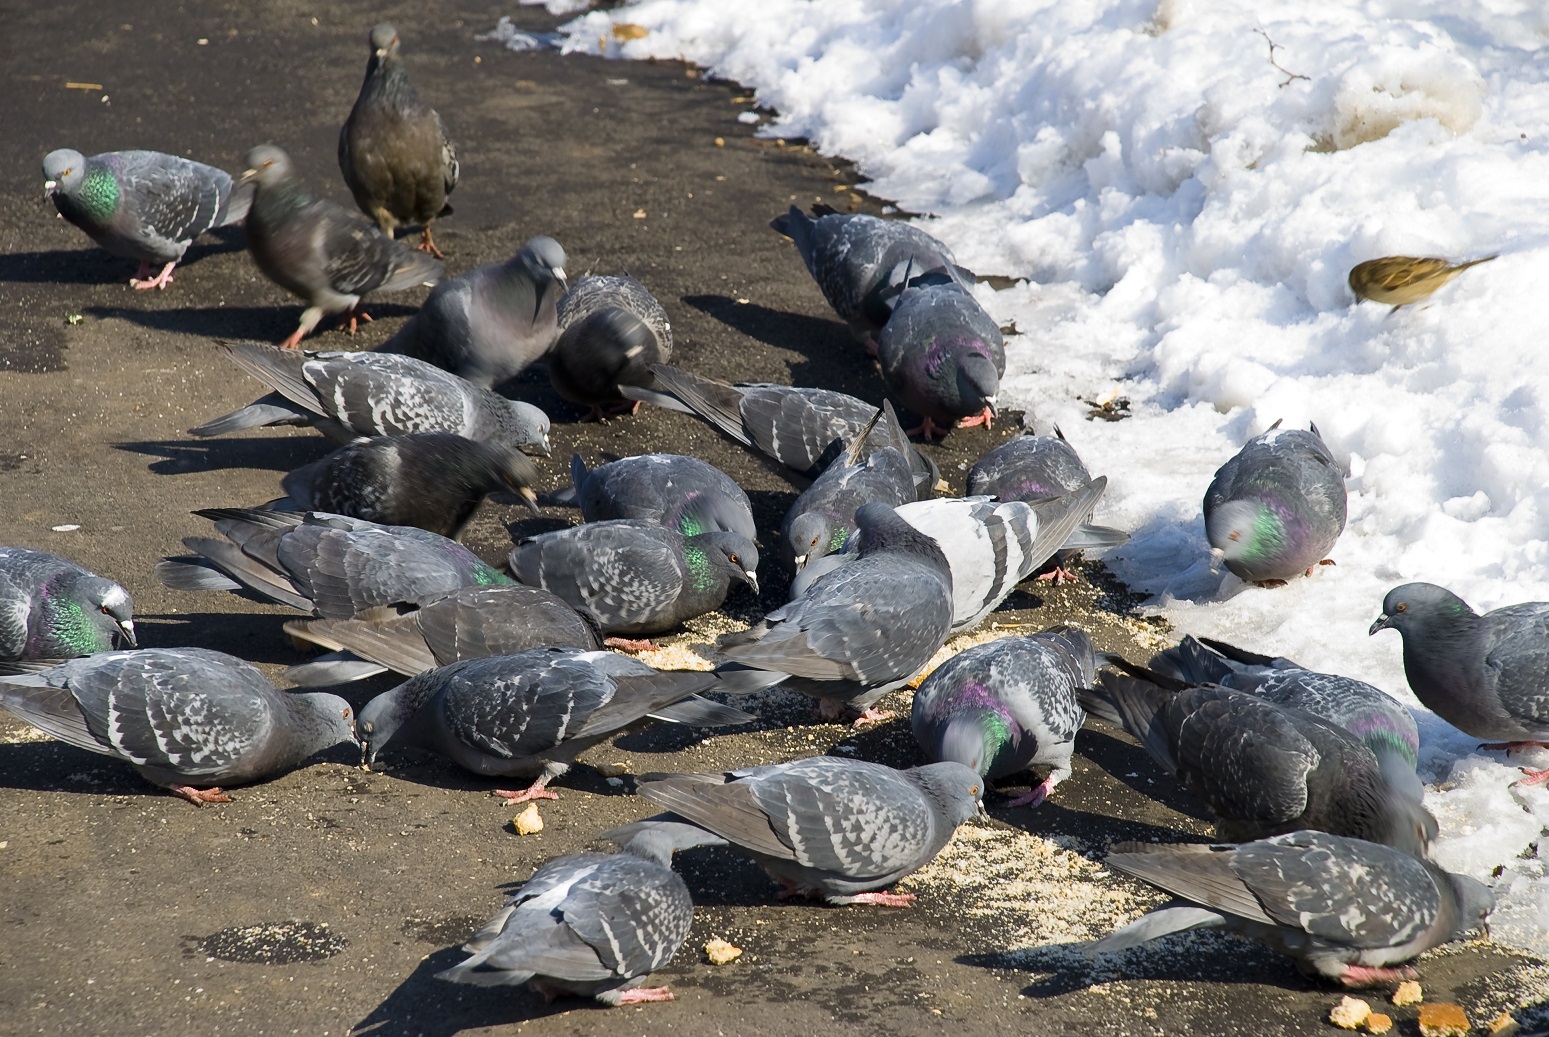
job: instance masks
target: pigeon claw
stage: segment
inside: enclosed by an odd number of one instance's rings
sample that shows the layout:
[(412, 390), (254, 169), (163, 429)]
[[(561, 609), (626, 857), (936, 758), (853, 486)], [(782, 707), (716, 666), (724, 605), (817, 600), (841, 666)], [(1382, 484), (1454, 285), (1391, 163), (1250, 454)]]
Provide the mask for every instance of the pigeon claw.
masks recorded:
[(493, 790), (493, 794), (502, 798), (508, 805), (541, 799), (558, 800), (560, 796), (544, 787), (544, 782), (540, 780), (525, 790), (505, 790), (499, 789)]
[(446, 255), (436, 246), (433, 240), (430, 227), (426, 226), (422, 230), (420, 243), (415, 248), (421, 251), (427, 252), (435, 258), (444, 260)]
[(1035, 576), (1035, 582), (1049, 582), (1056, 586), (1070, 583), (1079, 582), (1079, 574), (1062, 566), (1056, 565), (1053, 569)]
[(631, 639), (619, 637), (606, 637), (603, 645), (628, 653), (656, 651), (658, 647), (648, 639)]
[(1053, 787), (1052, 776), (1039, 785), (1032, 788), (1027, 792), (1010, 799), (1006, 805), (1010, 808), (1024, 807), (1035, 808), (1041, 805), (1047, 798)]
[(298, 327), (292, 334), (279, 344), (279, 348), (288, 349), (298, 349), (301, 341), (305, 334), (305, 327)]
[(670, 1001), (674, 999), (674, 995), (667, 986), (651, 988), (639, 987), (620, 992), (618, 1004), (623, 1005), (641, 1003)]
[(894, 710), (882, 710), (875, 707), (870, 707), (860, 713), (852, 723), (852, 727), (857, 728), (894, 719), (897, 715)]
[(347, 334), (354, 335), (360, 322), (370, 323), (374, 319), (357, 304), (347, 312), (344, 319), (348, 322), (346, 330)]
[(1529, 787), (1549, 783), (1549, 769), (1541, 769), (1519, 768), (1525, 776), (1513, 783), (1513, 787)]
[(1412, 968), (1407, 966), (1391, 967), (1380, 967), (1351, 964), (1346, 966), (1337, 981), (1347, 988), (1358, 988), (1384, 985), (1417, 979), (1418, 973)]
[(905, 430), (905, 434), (912, 437), (917, 435), (927, 442), (945, 437), (955, 426), (951, 425), (943, 426), (937, 424), (927, 415), (918, 426)]
[(218, 787), (199, 789), (189, 786), (169, 786), (169, 791), (198, 807), (202, 807), (205, 803), (227, 803), (232, 802), (231, 797)]
[(960, 428), (968, 428), (982, 425), (987, 429), (993, 429), (994, 410), (990, 406), (986, 406), (979, 414), (965, 417), (958, 421), (955, 427)]
[(172, 271), (176, 264), (176, 260), (166, 264), (154, 278), (147, 279), (147, 275), (151, 274), (154, 268), (150, 263), (142, 263), (136, 276), (129, 281), (130, 286), (137, 290), (163, 289), (173, 280)]
[(848, 904), (862, 904), (898, 908), (904, 908), (911, 907), (916, 899), (915, 894), (909, 893), (891, 893), (882, 891), (856, 894), (842, 899)]

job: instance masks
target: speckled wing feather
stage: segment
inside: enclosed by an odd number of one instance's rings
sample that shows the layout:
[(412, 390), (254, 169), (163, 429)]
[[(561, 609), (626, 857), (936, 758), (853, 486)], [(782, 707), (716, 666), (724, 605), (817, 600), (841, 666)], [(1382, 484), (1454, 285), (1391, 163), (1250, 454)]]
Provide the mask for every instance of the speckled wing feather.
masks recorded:
[(231, 195), (233, 184), (230, 176), (222, 170), (200, 163), (152, 151), (123, 151), (102, 157), (112, 170), (124, 195), (129, 198), (136, 217), (134, 226), (122, 228), (137, 239), (141, 248), (169, 258), (179, 257), (193, 239), (224, 221), (226, 200)]
[(1549, 728), (1549, 603), (1536, 602), (1508, 606), (1488, 612), (1483, 618), (1483, 679), (1485, 686), (1497, 699), (1506, 712), (1528, 726)]
[(521, 657), (533, 665), (530, 669), (514, 670), (509, 657), (468, 661), (447, 672), (447, 679), (437, 698), (438, 723), (457, 741), (493, 758), (509, 760), (533, 757), (578, 736), (576, 730), (595, 709), (608, 702), (614, 692), (614, 684), (581, 656), (553, 653), (541, 661), (541, 653), (526, 653)]
[(1166, 707), (1163, 723), (1172, 729), (1178, 772), (1185, 784), (1224, 818), (1270, 826), (1286, 823), (1303, 815), (1308, 806), (1308, 775), (1319, 765), (1319, 752), (1282, 709), (1240, 693), (1202, 688), (1178, 693)]
[(591, 523), (530, 538), (519, 543), (510, 553), (511, 570), (520, 582), (550, 590), (578, 609), (590, 609), (604, 630), (629, 627), (649, 620), (680, 595), (684, 587), (683, 559), (673, 540), (679, 535), (649, 523), (621, 520), (603, 523)]

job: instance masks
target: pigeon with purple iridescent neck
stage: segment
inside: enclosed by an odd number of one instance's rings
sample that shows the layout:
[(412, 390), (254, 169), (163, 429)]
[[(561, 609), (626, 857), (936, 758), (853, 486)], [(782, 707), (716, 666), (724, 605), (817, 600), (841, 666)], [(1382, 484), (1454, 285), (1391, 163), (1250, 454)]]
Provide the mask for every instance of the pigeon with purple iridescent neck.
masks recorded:
[[(1059, 497), (1085, 486), (1091, 479), (1089, 471), (1057, 425), (1050, 436), (1027, 434), (1007, 440), (981, 456), (968, 471), (967, 496), (988, 495), (1000, 501), (1022, 501), (1030, 503)], [(1082, 557), (1080, 549), (1061, 549), (1036, 577), (1057, 584), (1079, 579), (1070, 567)]]
[(0, 547), (0, 673), (44, 669), (66, 659), (107, 651), (122, 644), (136, 645), (131, 597), (123, 587), (88, 570), (74, 562), (50, 552), (18, 547)]
[(890, 398), (923, 417), (917, 431), (927, 440), (944, 435), (954, 427), (992, 426), (1000, 381), (1005, 369), (1004, 341), (998, 325), (968, 291), (958, 284), (905, 287), (888, 322), (877, 335), (878, 359)]

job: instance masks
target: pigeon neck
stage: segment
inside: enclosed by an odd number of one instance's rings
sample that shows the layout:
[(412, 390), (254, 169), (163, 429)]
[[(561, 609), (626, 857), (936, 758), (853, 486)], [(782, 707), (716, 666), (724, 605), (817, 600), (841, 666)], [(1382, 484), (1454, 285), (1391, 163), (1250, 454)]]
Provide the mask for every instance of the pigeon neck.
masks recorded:
[(298, 180), (291, 176), (284, 176), (266, 184), (260, 183), (254, 195), (250, 213), (258, 222), (272, 222), (304, 209), (311, 204), (311, 200)]
[(1013, 726), (1008, 711), (985, 689), (975, 683), (961, 689), (952, 702), (953, 713), (948, 720), (941, 736), (940, 759), (960, 763), (983, 774), (988, 774), (1013, 738)]
[(119, 212), (122, 197), (120, 186), (110, 169), (102, 165), (90, 164), (76, 190), (68, 194), (60, 192), (55, 195), (56, 201), (64, 202), (80, 216), (94, 223), (105, 223)]
[(683, 551), (686, 567), (693, 589), (697, 592), (703, 594), (722, 592), (728, 587), (729, 581), (727, 574), (720, 570), (712, 563), (704, 546), (699, 542), (700, 536), (690, 537), (684, 545)]
[(59, 649), (62, 645), (73, 655), (81, 657), (113, 648), (113, 637), (100, 620), (104, 620), (100, 612), (83, 604), (74, 598), (62, 595), (48, 584), (43, 588), (44, 600), (40, 624), (33, 624), (29, 647), (47, 648), (38, 654), (45, 656), (63, 654)]

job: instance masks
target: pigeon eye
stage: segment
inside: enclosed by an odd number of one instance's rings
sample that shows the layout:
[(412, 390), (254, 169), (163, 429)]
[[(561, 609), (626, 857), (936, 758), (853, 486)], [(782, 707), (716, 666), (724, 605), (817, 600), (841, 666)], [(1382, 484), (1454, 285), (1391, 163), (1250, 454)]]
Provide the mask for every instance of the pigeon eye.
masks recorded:
[(1394, 610), (1395, 613), (1402, 613), (1406, 611), (1407, 607), (1406, 603), (1399, 603)]
[(1239, 541), (1241, 534), (1237, 531), (1233, 531), (1228, 535), (1228, 539), (1234, 542)]
[(729, 557), (730, 562), (734, 564), (740, 564), (739, 557), (735, 554), (731, 554)]

